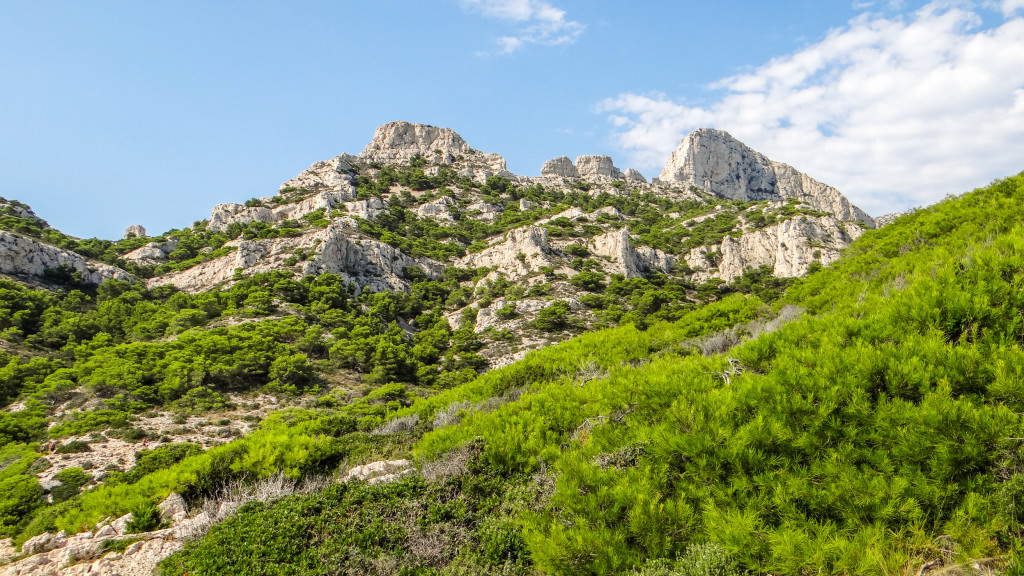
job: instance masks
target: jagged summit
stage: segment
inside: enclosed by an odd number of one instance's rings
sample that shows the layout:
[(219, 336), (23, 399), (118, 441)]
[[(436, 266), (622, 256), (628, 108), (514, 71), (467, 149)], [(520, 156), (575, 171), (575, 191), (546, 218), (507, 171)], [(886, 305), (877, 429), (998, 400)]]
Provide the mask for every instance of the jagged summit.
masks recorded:
[(408, 162), (415, 156), (422, 156), (432, 163), (439, 164), (453, 164), (459, 156), (469, 153), (473, 150), (460, 135), (451, 129), (402, 121), (394, 121), (378, 127), (373, 137), (359, 157), (363, 160), (388, 164)]
[(658, 180), (663, 183), (697, 188), (726, 198), (749, 201), (797, 199), (819, 210), (835, 214), (840, 220), (854, 220), (873, 226), (873, 218), (853, 204), (836, 189), (813, 179), (790, 166), (770, 159), (736, 139), (727, 132), (710, 128), (701, 128), (687, 135), (670, 157)]
[(541, 171), (541, 178), (580, 178), (591, 181), (608, 180), (622, 180), (646, 183), (646, 180), (640, 172), (632, 168), (622, 171), (615, 166), (611, 157), (604, 155), (583, 155), (577, 157), (575, 163), (566, 156), (559, 157), (546, 161), (543, 165)]

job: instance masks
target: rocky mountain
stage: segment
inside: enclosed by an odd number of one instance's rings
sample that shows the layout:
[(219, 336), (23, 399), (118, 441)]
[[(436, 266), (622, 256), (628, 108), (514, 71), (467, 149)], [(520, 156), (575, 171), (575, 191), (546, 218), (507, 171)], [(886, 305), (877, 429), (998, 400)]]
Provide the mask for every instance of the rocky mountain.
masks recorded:
[[(874, 225), (871, 218), (834, 189), (750, 149), (724, 132), (702, 128), (684, 138), (659, 177), (650, 182), (634, 169), (619, 170), (608, 156), (559, 157), (545, 162), (538, 177), (513, 175), (500, 155), (477, 151), (452, 129), (394, 121), (379, 128), (359, 156), (344, 154), (317, 163), (280, 186), (275, 195), (215, 206), (208, 219), (187, 230), (146, 239), (142, 226), (132, 226), (104, 264), (17, 231), (16, 226), (0, 233), (0, 273), (40, 277), (57, 269), (70, 270), (82, 282), (97, 283), (107, 278), (133, 279), (154, 287), (167, 284), (191, 293), (223, 288), (255, 273), (289, 269), (296, 277), (332, 273), (364, 290), (408, 291), (413, 277), (439, 278), (446, 267), (486, 271), (478, 281), (467, 283), (468, 296), (447, 314), (456, 322), (473, 321), (477, 330), (520, 330), (534, 322), (539, 311), (564, 300), (583, 326), (601, 325), (635, 307), (629, 304), (612, 305), (595, 297), (616, 278), (678, 283), (689, 300), (696, 301), (704, 283), (731, 283), (750, 271), (765, 270), (779, 279), (802, 275), (812, 266), (830, 264), (847, 244)], [(486, 354), (496, 366), (549, 339), (539, 334), (522, 347), (501, 345)], [(485, 286), (510, 282), (523, 288), (495, 299)], [(8, 219), (36, 218), (23, 207), (7, 206)], [(495, 320), (503, 308), (507, 321)]]

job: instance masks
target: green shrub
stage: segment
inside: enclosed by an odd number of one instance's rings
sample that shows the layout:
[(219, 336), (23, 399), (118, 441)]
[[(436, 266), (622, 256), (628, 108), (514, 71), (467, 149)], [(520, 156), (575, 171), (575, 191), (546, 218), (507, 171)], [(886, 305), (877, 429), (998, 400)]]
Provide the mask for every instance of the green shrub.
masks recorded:
[(132, 517), (126, 525), (126, 533), (132, 534), (150, 532), (161, 528), (164, 524), (157, 504), (151, 501), (147, 501), (131, 511)]
[(80, 440), (75, 440), (64, 444), (56, 448), (55, 452), (59, 454), (67, 454), (91, 452), (91, 449), (88, 442)]

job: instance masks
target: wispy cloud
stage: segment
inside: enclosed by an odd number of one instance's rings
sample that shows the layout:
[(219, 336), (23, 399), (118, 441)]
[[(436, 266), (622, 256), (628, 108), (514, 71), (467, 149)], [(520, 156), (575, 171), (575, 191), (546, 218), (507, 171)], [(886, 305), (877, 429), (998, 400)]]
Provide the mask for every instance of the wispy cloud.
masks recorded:
[(575, 43), (584, 30), (586, 25), (566, 18), (566, 12), (542, 0), (461, 0), (462, 6), (477, 11), (487, 17), (510, 22), (516, 27), (514, 33), (497, 39), (500, 53), (508, 54), (516, 51), (528, 44), (551, 46)]
[(708, 88), (725, 92), (709, 105), (691, 105), (662, 94), (623, 94), (600, 103), (599, 110), (608, 113), (618, 144), (632, 155), (634, 164), (657, 170), (687, 132), (703, 125), (723, 129), (765, 153), (838, 187), (872, 214), (933, 202), (949, 193), (958, 193), (1024, 168), (1024, 30), (1024, 19), (1013, 16), (1024, 0), (1003, 0), (1001, 7), (1006, 16), (996, 26), (985, 29), (978, 9), (942, 0), (905, 16), (862, 15), (828, 34), (824, 40), (792, 54), (769, 61), (752, 72), (722, 79)]

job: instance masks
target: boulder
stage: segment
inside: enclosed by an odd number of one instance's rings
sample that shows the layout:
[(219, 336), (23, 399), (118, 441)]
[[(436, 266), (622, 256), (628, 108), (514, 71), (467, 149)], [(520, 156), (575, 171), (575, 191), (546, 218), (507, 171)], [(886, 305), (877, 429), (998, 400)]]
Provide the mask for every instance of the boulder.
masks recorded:
[(165, 520), (173, 520), (177, 515), (187, 513), (187, 506), (182, 496), (177, 493), (171, 493), (165, 500), (158, 505), (160, 512), (161, 518)]

